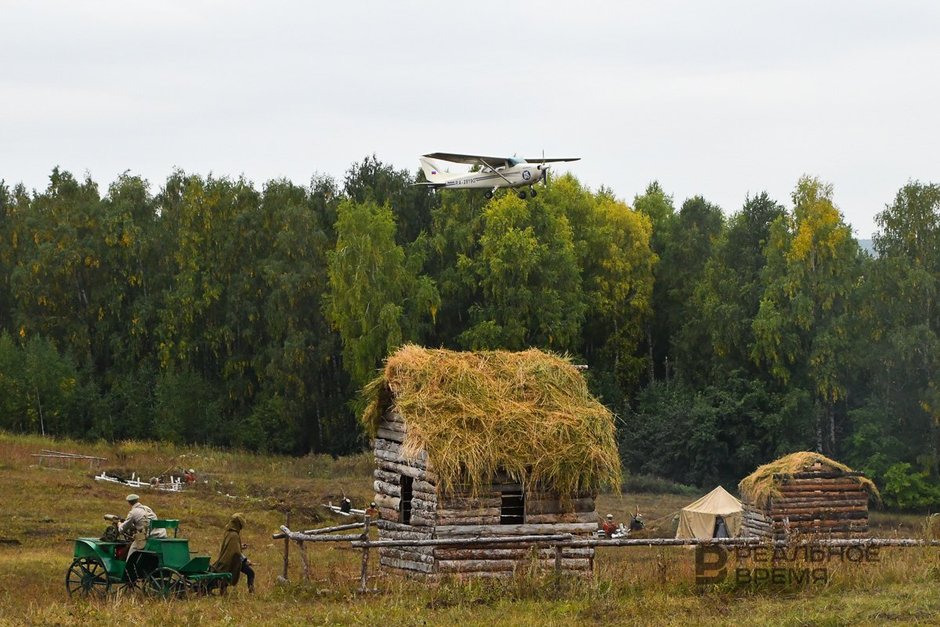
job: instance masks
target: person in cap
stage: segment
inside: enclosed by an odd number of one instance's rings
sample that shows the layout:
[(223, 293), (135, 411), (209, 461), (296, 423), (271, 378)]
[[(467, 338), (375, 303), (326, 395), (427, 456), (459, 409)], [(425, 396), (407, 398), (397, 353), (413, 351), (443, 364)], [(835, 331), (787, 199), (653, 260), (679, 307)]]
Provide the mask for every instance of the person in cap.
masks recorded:
[(190, 468), (184, 474), (184, 480), (186, 484), (192, 484), (196, 482), (196, 477), (194, 469)]
[(612, 514), (607, 514), (602, 526), (602, 530), (607, 537), (612, 537), (614, 533), (618, 528), (614, 521), (614, 518)]
[(372, 521), (380, 519), (380, 513), (375, 502), (374, 502), (370, 502), (369, 507), (365, 511), (365, 516), (369, 517)]
[(129, 548), (127, 556), (128, 560), (135, 551), (143, 549), (148, 537), (167, 537), (166, 528), (150, 529), (150, 522), (158, 518), (152, 509), (140, 502), (140, 497), (136, 494), (129, 494), (126, 499), (131, 508), (124, 520), (119, 523), (119, 531), (123, 533), (133, 532), (134, 540)]
[(254, 574), (247, 560), (243, 559), (242, 548), (248, 546), (242, 543), (240, 533), (245, 525), (245, 516), (240, 513), (234, 513), (224, 531), (223, 539), (220, 547), (219, 556), (212, 566), (213, 572), (228, 572), (232, 575), (230, 582), (222, 582), (221, 591), (224, 595), (228, 585), (237, 585), (241, 573), (246, 565), (251, 572), (248, 576), (249, 586), (249, 592), (254, 592)]

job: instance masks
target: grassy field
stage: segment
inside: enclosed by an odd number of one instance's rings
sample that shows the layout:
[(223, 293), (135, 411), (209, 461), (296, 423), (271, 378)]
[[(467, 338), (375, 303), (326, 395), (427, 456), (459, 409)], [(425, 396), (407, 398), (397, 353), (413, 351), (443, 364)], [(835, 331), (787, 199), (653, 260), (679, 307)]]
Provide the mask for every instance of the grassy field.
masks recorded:
[[(348, 495), (359, 505), (371, 496), (371, 457), (367, 455), (336, 459), (318, 456), (297, 459), (259, 456), (211, 449), (137, 443), (95, 445), (0, 434), (0, 623), (21, 625), (115, 624), (131, 620), (139, 624), (189, 624), (560, 625), (580, 623), (785, 625), (940, 624), (940, 551), (933, 549), (884, 549), (876, 564), (830, 564), (826, 584), (759, 587), (727, 583), (705, 589), (695, 588), (693, 551), (681, 548), (600, 549), (593, 578), (555, 581), (546, 573), (526, 572), (500, 581), (443, 581), (431, 586), (381, 573), (371, 559), (370, 594), (357, 594), (361, 553), (320, 544), (308, 549), (313, 571), (311, 581), (302, 581), (297, 552), (293, 551), (287, 586), (275, 582), (282, 569), (283, 542), (270, 539), (290, 508), (294, 530), (336, 523), (318, 504)], [(104, 513), (126, 514), (126, 487), (92, 480), (94, 471), (77, 463), (70, 468), (40, 467), (34, 454), (45, 448), (107, 457), (100, 469), (146, 477), (192, 467), (199, 472), (200, 484), (180, 494), (141, 490), (142, 500), (163, 517), (181, 519), (181, 536), (189, 538), (192, 550), (214, 556), (230, 514), (243, 511), (249, 523), (242, 536), (258, 573), (257, 593), (249, 596), (243, 582), (228, 597), (193, 598), (181, 601), (153, 601), (131, 595), (92, 603), (67, 598), (64, 583), (75, 537), (99, 536), (105, 528)], [(656, 531), (668, 534), (674, 513), (694, 496), (640, 494), (599, 496), (599, 510), (624, 520), (637, 506)], [(874, 513), (877, 535), (919, 535), (923, 517)]]

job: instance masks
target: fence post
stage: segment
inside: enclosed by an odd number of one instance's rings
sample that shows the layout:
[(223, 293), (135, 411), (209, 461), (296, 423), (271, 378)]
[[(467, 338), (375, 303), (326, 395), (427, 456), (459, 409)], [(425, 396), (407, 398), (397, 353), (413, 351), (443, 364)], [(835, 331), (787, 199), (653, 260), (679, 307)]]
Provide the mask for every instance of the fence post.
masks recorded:
[[(290, 538), (285, 535), (284, 542), (283, 570), (282, 577), (286, 583), (288, 579), (289, 551), (289, 546)], [(289, 530), (290, 526), (290, 510), (286, 514), (286, 520), (285, 525)]]
[(559, 588), (561, 579), (562, 559), (562, 546), (557, 544), (554, 547), (554, 556), (555, 584), (556, 592)]
[[(363, 550), (360, 585), (359, 592), (367, 592), (368, 569), (369, 553), (369, 548), (364, 546)], [(364, 529), (361, 538), (364, 541), (368, 541), (369, 528), (370, 524), (370, 517), (368, 514), (364, 516)]]

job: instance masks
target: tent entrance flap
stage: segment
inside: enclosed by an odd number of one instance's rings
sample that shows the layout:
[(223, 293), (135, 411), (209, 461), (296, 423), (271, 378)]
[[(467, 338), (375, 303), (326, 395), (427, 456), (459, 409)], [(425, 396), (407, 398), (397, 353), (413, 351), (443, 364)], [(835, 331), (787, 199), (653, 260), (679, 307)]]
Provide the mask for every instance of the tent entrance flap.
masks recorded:
[(743, 521), (743, 506), (741, 502), (719, 485), (711, 492), (685, 507), (680, 512), (680, 518), (676, 538), (691, 538), (708, 539), (716, 537), (739, 537)]

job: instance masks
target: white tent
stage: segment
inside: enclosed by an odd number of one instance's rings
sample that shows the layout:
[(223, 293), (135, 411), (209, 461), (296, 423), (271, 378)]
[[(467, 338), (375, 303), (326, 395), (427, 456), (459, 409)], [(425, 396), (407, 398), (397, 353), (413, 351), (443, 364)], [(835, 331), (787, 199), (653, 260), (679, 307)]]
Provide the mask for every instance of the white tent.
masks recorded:
[(721, 525), (718, 518), (723, 522), (727, 537), (739, 537), (743, 520), (743, 506), (741, 502), (719, 485), (709, 493), (681, 510), (676, 538), (695, 538), (708, 539), (722, 536)]

